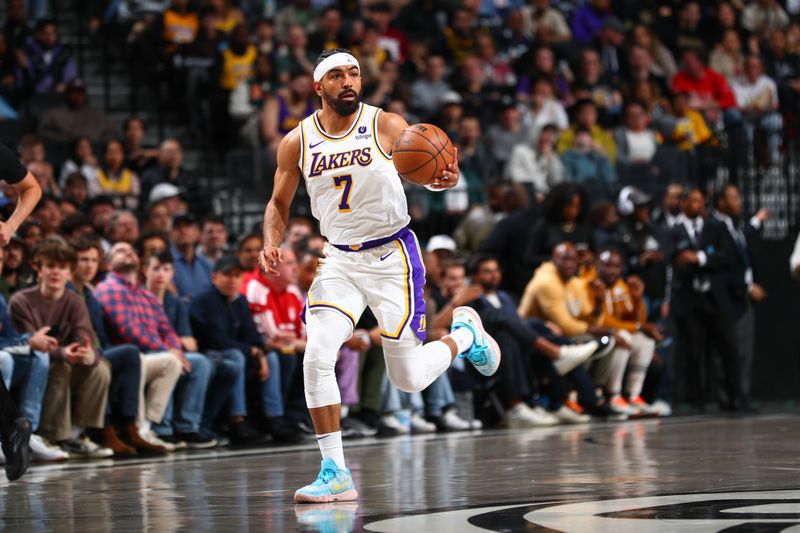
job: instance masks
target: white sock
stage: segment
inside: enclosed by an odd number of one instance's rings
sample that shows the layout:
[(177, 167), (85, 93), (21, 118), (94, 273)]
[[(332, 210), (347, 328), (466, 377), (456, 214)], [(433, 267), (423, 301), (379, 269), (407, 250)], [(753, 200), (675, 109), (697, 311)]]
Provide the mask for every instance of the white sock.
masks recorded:
[(348, 416), (349, 412), (349, 406), (346, 405), (342, 405), (341, 408), (341, 419), (345, 418)]
[(70, 440), (78, 440), (80, 437), (83, 430), (82, 428), (76, 426), (72, 426), (70, 436)]
[(339, 469), (344, 470), (346, 467), (344, 458), (341, 431), (324, 434), (317, 434), (316, 436), (323, 459), (332, 459), (336, 464)]
[(459, 327), (448, 335), (456, 343), (459, 354), (463, 353), (470, 349), (474, 341), (474, 336), (471, 330), (466, 327)]

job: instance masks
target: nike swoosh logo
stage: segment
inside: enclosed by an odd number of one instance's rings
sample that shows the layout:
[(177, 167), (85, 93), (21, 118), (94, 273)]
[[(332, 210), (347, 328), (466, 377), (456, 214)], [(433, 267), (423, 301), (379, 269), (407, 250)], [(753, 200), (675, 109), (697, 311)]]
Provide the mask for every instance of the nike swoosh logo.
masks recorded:
[(392, 251), (380, 257), (380, 261), (384, 261), (387, 258), (392, 254), (395, 252), (393, 251)]
[(324, 142), (325, 142), (325, 139), (314, 144), (309, 144), (309, 149), (313, 149), (314, 148), (320, 144)]

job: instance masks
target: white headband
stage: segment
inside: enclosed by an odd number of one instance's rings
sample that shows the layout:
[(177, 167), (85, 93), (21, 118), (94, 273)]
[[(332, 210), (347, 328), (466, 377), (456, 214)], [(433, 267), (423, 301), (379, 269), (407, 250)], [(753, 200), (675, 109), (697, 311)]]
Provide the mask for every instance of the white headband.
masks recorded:
[(348, 53), (336, 53), (326, 58), (314, 69), (313, 76), (313, 81), (320, 82), (327, 72), (336, 67), (346, 66), (350, 67), (354, 66), (360, 69), (360, 66), (355, 57)]

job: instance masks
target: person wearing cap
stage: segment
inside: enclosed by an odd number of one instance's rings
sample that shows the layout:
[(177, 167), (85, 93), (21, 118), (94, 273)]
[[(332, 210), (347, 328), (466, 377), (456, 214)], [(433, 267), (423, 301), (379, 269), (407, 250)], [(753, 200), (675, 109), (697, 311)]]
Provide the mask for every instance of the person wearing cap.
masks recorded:
[(37, 134), (46, 141), (68, 143), (80, 137), (87, 137), (93, 142), (107, 142), (120, 136), (119, 128), (101, 111), (87, 106), (87, 97), (85, 85), (82, 80), (76, 78), (67, 84), (65, 92), (65, 106), (52, 108), (45, 113), (39, 124)]
[[(175, 139), (166, 139), (161, 143), (158, 153), (158, 165), (152, 166), (143, 172), (141, 179), (141, 203), (153, 202), (159, 199), (149, 197), (152, 190), (162, 183), (174, 185), (185, 198), (189, 211), (201, 217), (209, 208), (209, 197), (203, 188), (199, 187), (194, 175), (183, 166), (183, 154), (182, 147), (179, 141)], [(164, 199), (176, 196), (174, 189), (164, 189), (160, 194)]]
[(185, 214), (174, 217), (171, 233), (171, 252), (175, 259), (175, 274), (174, 283), (179, 295), (189, 300), (208, 289), (211, 285), (211, 276), (213, 269), (213, 265), (208, 259), (197, 254), (197, 248), (200, 238), (200, 228), (196, 219), (191, 214)]
[(270, 399), (281, 402), (281, 382), (279, 368), (268, 365), (265, 355), (265, 341), (255, 327), (247, 301), (239, 292), (243, 279), (243, 267), (235, 256), (223, 256), (215, 264), (212, 276), (212, 286), (193, 299), (189, 309), (190, 322), (200, 349), (215, 361), (216, 366), (234, 365), (240, 370), (228, 393), (214, 389), (209, 394), (204, 423), (210, 425), (219, 414), (227, 415), (229, 432), (232, 439), (239, 442), (258, 441), (262, 436), (245, 420), (248, 415), (246, 401), (246, 374), (257, 374), (259, 381), (265, 385), (268, 381), (278, 393)]
[(160, 423), (154, 426), (145, 420), (139, 432), (148, 442), (170, 449), (177, 443), (184, 442), (200, 447), (214, 446), (217, 442), (199, 435), (206, 394), (211, 377), (212, 365), (202, 354), (185, 350), (166, 313), (164, 307), (155, 295), (139, 284), (140, 260), (138, 255), (130, 244), (121, 242), (112, 246), (107, 256), (109, 272), (105, 280), (97, 285), (94, 294), (105, 312), (109, 335), (113, 344), (134, 344), (146, 358), (152, 354), (170, 354), (181, 362), (182, 374), (178, 385), (182, 391), (180, 404), (175, 407), (174, 421), (167, 418), (172, 415), (168, 406)]

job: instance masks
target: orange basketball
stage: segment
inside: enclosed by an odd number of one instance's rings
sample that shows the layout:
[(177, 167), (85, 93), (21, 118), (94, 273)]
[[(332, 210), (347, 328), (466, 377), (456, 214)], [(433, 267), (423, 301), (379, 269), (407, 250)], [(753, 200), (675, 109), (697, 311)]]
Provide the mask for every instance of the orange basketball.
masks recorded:
[(427, 185), (435, 179), (440, 177), (449, 164), (454, 162), (455, 152), (454, 145), (445, 132), (434, 124), (412, 124), (401, 133), (394, 145), (392, 157), (395, 168), (400, 176), (407, 181), (421, 185)]

